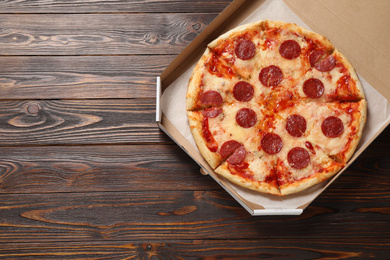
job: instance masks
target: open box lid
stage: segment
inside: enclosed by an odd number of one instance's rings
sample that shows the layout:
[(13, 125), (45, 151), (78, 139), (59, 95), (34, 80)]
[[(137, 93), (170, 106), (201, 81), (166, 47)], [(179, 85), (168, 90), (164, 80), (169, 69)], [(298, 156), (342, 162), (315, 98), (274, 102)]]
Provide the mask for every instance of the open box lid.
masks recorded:
[[(380, 6), (366, 8), (367, 3), (363, 0), (346, 1), (336, 0), (327, 1), (317, 0), (308, 1), (298, 0), (284, 0), (285, 4), (302, 20), (313, 30), (328, 37), (337, 48), (346, 55), (361, 75), (369, 81), (382, 96), (383, 100), (390, 101), (390, 87), (384, 83), (384, 78), (389, 70), (389, 53), (386, 49), (385, 43), (389, 42), (389, 36), (385, 33), (390, 22), (387, 14), (390, 9), (390, 1), (380, 1)], [(243, 198), (225, 179), (214, 173), (200, 154), (193, 146), (169, 120), (162, 112), (160, 105), (160, 99), (164, 90), (189, 70), (200, 58), (209, 42), (228, 30), (234, 28), (247, 18), (254, 11), (270, 3), (279, 2), (283, 4), (280, 0), (235, 0), (208, 26), (183, 50), (157, 79), (157, 99), (156, 120), (160, 128), (167, 134), (200, 165), (202, 173), (207, 173), (212, 177), (244, 207), (253, 215), (288, 214), (300, 214), (310, 204), (313, 199), (295, 207), (281, 210), (277, 209), (269, 210), (260, 205), (251, 202)], [(388, 115), (381, 123), (379, 128), (375, 127), (376, 134), (370, 136), (370, 140), (355, 154), (346, 167), (335, 176), (332, 180), (320, 187), (320, 191), (317, 196), (345, 170), (358, 156), (380, 133), (390, 122)], [(378, 38), (378, 35), (385, 37), (379, 41), (370, 42), (370, 38)], [(364, 25), (361, 30), (357, 31), (356, 22)], [(374, 34), (370, 28), (374, 26), (379, 26)], [(377, 21), (381, 21), (380, 25), (376, 25)], [(350, 10), (349, 13), (343, 10)]]

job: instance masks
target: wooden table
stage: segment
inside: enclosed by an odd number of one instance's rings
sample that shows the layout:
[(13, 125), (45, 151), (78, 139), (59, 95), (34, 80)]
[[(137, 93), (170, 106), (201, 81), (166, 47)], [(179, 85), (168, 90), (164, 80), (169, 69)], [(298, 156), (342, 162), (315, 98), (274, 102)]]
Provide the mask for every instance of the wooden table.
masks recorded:
[(277, 258), (288, 259), (389, 257), (390, 239), (390, 130), (389, 126), (344, 173), (299, 216), (275, 216), (253, 217), (208, 176), (202, 176), (197, 165), (155, 125), (155, 79), (164, 69), (231, 1), (226, 0), (150, 1), (80, 1), (76, 0), (32, 1), (0, 1), (0, 259), (110, 259), (139, 258), (188, 259), (201, 257), (216, 258)]

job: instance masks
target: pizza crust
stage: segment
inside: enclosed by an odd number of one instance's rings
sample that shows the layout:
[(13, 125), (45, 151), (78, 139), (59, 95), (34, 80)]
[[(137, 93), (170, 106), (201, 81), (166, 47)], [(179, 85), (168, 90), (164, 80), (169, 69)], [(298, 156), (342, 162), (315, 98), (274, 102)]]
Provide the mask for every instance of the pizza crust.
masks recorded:
[(212, 54), (209, 49), (206, 49), (204, 53), (200, 59), (196, 64), (193, 70), (189, 80), (186, 97), (186, 107), (187, 111), (195, 110), (197, 107), (197, 102), (198, 96), (201, 91), (202, 81), (202, 74), (204, 73), (206, 61), (211, 58)]
[(354, 117), (354, 121), (353, 126), (357, 129), (356, 133), (352, 138), (350, 142), (350, 145), (348, 150), (344, 152), (344, 154), (343, 158), (338, 158), (339, 161), (344, 161), (342, 162), (347, 163), (353, 155), (361, 139), (366, 121), (367, 117), (367, 103), (365, 99), (363, 99), (357, 103), (359, 103), (359, 115)]
[(357, 92), (357, 97), (360, 99), (365, 99), (365, 96), (364, 91), (362, 85), (354, 68), (352, 65), (344, 55), (337, 49), (336, 48), (332, 54), (340, 58), (338, 62), (342, 62), (344, 66), (345, 66), (351, 77), (356, 83), (356, 89), (352, 89)]
[(271, 183), (270, 183), (263, 181), (250, 181), (247, 179), (238, 175), (232, 174), (230, 168), (229, 170), (229, 165), (226, 161), (214, 171), (225, 178), (230, 181), (242, 187), (253, 190), (258, 192), (271, 194), (274, 195), (281, 195), (281, 194), (277, 186)]
[(263, 27), (275, 29), (273, 28), (278, 28), (295, 33), (301, 36), (303, 36), (310, 39), (314, 42), (321, 44), (321, 46), (329, 51), (330, 50), (334, 50), (334, 46), (333, 45), (326, 37), (314, 32), (307, 29), (303, 27), (299, 26), (294, 23), (288, 23), (281, 21), (277, 21), (265, 20), (264, 25), (265, 26)]
[(227, 32), (223, 34), (213, 41), (211, 42), (207, 45), (209, 49), (213, 49), (217, 47), (227, 40), (233, 39), (237, 37), (246, 32), (258, 29), (262, 29), (264, 21), (258, 21), (260, 22), (255, 22), (247, 24), (242, 25), (230, 30)]
[(202, 132), (203, 127), (202, 124), (202, 117), (199, 111), (189, 111), (187, 112), (188, 116), (188, 120), (191, 132), (193, 136), (199, 150), (202, 155), (212, 169), (214, 169), (219, 165), (222, 163), (222, 158), (219, 153), (214, 152), (210, 151), (204, 138)]
[(343, 165), (339, 164), (341, 165), (334, 165), (330, 168), (328, 168), (326, 172), (321, 173), (317, 173), (312, 176), (295, 181), (294, 182), (280, 185), (279, 188), (282, 196), (283, 195), (287, 195), (295, 193), (297, 193), (306, 189), (322, 182), (330, 178), (340, 171), (341, 168), (342, 170)]

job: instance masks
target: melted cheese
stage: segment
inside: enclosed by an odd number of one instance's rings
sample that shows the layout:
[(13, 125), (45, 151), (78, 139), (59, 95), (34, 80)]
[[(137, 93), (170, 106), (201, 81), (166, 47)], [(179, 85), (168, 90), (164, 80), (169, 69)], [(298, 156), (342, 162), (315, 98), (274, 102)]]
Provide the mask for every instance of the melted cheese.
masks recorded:
[[(340, 103), (327, 103), (311, 102), (307, 103), (303, 102), (298, 102), (295, 106), (280, 113), (281, 116), (286, 120), (289, 115), (296, 114), (303, 116), (306, 120), (307, 125), (307, 129), (304, 135), (307, 140), (313, 143), (313, 145), (317, 145), (327, 154), (331, 156), (340, 154), (344, 152), (349, 141), (349, 137), (351, 133), (352, 116), (345, 111)], [(328, 116), (334, 116), (338, 118), (343, 122), (344, 130), (341, 136), (334, 138), (330, 138), (324, 135), (321, 128), (322, 123)]]
[[(223, 112), (219, 116), (215, 118), (209, 118), (209, 128), (214, 137), (218, 144), (222, 145), (224, 141), (234, 140), (238, 142), (243, 144), (251, 136), (253, 136), (257, 128), (257, 124), (262, 120), (263, 116), (262, 108), (257, 105), (252, 105), (244, 103), (234, 103), (232, 104), (224, 104), (222, 108)], [(238, 111), (243, 108), (249, 108), (255, 111), (257, 117), (257, 121), (256, 125), (249, 128), (244, 128), (237, 124), (236, 119), (236, 115)]]

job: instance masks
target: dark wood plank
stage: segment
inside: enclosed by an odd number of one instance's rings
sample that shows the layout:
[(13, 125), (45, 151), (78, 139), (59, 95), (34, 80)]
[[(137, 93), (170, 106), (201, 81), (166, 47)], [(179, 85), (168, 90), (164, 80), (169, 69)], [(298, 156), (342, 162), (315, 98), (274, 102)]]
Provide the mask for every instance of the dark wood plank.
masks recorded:
[[(199, 166), (175, 144), (161, 145), (124, 145), (64, 146), (0, 147), (0, 168), (2, 172), (0, 176), (0, 193), (46, 193), (50, 192), (125, 191), (160, 190), (214, 190), (221, 189), (210, 177), (206, 177), (199, 174)], [(387, 152), (390, 141), (382, 141), (373, 143), (330, 187), (332, 193), (323, 196), (344, 196), (348, 193), (351, 197), (364, 195), (373, 199), (379, 199), (387, 193), (387, 188), (390, 184), (389, 172), (390, 156)]]
[(40, 14), (0, 15), (0, 23), (2, 27), (2, 32), (0, 36), (0, 55), (108, 55), (119, 54), (123, 55), (136, 54), (150, 55), (155, 54), (178, 54), (216, 17), (216, 13), (206, 14), (200, 13), (195, 15), (178, 13), (170, 14), (164, 14), (160, 13), (152, 14), (137, 13), (136, 14)]
[(147, 143), (172, 142), (162, 132), (157, 126), (155, 122), (155, 99), (101, 99), (97, 100), (54, 100), (32, 101), (0, 101), (0, 145), (32, 145), (73, 144), (94, 144)]
[(0, 193), (36, 193), (59, 192), (134, 191), (153, 190), (209, 190), (222, 189), (211, 177), (201, 175), (199, 166), (176, 145), (133, 145), (119, 146), (59, 146), (27, 147), (1, 147), (0, 152)]
[(388, 222), (390, 211), (390, 199), (388, 195), (377, 199), (361, 197), (356, 200), (356, 194), (342, 198), (335, 196), (331, 198), (320, 196), (299, 216), (274, 216), (252, 217), (233, 199), (225, 191), (144, 191), (146, 192), (80, 193), (21, 194), (0, 194), (0, 242), (19, 243), (78, 241), (166, 240), (211, 239), (270, 239), (289, 238), (293, 239), (342, 238), (346, 241), (362, 236), (367, 237), (388, 238), (390, 234), (390, 226)]
[(175, 56), (169, 55), (148, 55), (144, 56), (28, 56), (0, 56), (0, 99), (80, 99), (103, 98), (155, 98), (155, 91), (156, 77), (168, 66)]
[(55, 258), (68, 259), (150, 259), (154, 257), (160, 259), (197, 259), (201, 258), (214, 259), (288, 259), (348, 259), (353, 258), (366, 259), (371, 258), (386, 259), (390, 245), (390, 238), (363, 238), (345, 240), (337, 238), (326, 239), (322, 238), (310, 239), (280, 239), (276, 240), (258, 239), (232, 240), (218, 240), (154, 241), (118, 241), (90, 242), (86, 243), (76, 242), (54, 243), (56, 242), (26, 244), (22, 243), (4, 243), (0, 251), (0, 257), (38, 259), (51, 259)]
[[(107, 146), (103, 145), (87, 146), (71, 146), (5, 147), (0, 148), (0, 169), (3, 169), (0, 178), (0, 193), (69, 192), (104, 191), (174, 190), (207, 190), (222, 189), (209, 177), (205, 177), (199, 174), (199, 166), (175, 144), (168, 145), (125, 145)], [(359, 196), (363, 194), (378, 200), (380, 195), (386, 194), (390, 181), (388, 177), (390, 161), (390, 156), (387, 152), (390, 141), (382, 141), (373, 143), (336, 181), (330, 188), (335, 196), (343, 196), (347, 194)]]
[(132, 0), (128, 1), (116, 0), (105, 1), (99, 0), (68, 0), (42, 0), (34, 1), (22, 0), (20, 1), (4, 1), (0, 2), (0, 13), (74, 13), (113, 12), (117, 13), (126, 12), (163, 12), (167, 13), (176, 12), (189, 12), (193, 13), (202, 12), (220, 12), (233, 0), (215, 0), (211, 1), (199, 0), (181, 0), (169, 1), (147, 0)]

